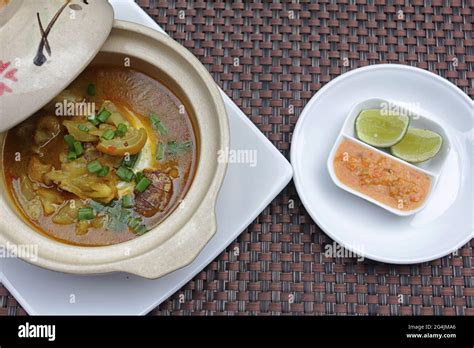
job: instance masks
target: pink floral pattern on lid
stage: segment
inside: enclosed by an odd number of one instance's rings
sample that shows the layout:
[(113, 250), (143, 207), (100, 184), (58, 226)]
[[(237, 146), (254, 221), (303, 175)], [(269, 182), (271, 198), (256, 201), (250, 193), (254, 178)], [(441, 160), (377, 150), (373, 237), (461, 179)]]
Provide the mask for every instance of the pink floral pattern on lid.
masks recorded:
[(11, 84), (17, 82), (18, 80), (15, 75), (19, 69), (15, 68), (9, 68), (11, 64), (11, 62), (10, 61), (4, 62), (0, 59), (0, 97), (6, 93), (12, 93), (13, 91)]

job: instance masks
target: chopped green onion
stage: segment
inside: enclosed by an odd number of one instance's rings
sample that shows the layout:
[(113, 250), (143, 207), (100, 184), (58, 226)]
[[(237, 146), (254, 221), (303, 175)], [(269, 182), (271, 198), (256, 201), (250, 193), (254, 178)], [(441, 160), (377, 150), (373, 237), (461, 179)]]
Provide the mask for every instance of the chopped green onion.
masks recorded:
[(100, 160), (95, 160), (93, 161), (92, 161), (87, 164), (87, 168), (90, 173), (96, 173), (99, 177), (103, 177), (107, 175), (109, 173), (110, 169), (110, 168), (106, 166), (102, 166), (102, 164), (98, 161)]
[(115, 136), (115, 131), (112, 130), (112, 129), (108, 129), (102, 134), (102, 138), (106, 140), (112, 140)]
[(121, 123), (117, 125), (117, 135), (121, 137), (124, 136), (127, 131), (127, 125), (123, 123)]
[(89, 96), (95, 96), (96, 94), (96, 86), (93, 84), (89, 84), (87, 87), (87, 92)]
[(160, 122), (160, 121), (156, 113), (152, 112), (150, 114), (150, 119), (153, 124)]
[(125, 228), (126, 224), (131, 213), (127, 210), (122, 208), (120, 202), (115, 200), (110, 204), (112, 205), (107, 207), (107, 220), (106, 224), (108, 229), (119, 232)]
[(89, 202), (89, 206), (93, 208), (96, 212), (100, 212), (105, 209), (105, 206), (100, 203), (93, 200), (90, 200)]
[(168, 142), (167, 147), (167, 153), (172, 155), (177, 154), (182, 151), (184, 151), (191, 147), (193, 143), (192, 141), (188, 141), (181, 143), (179, 143), (175, 141), (170, 141), (172, 142)]
[(122, 162), (122, 165), (127, 167), (129, 168), (133, 168), (138, 158), (138, 154), (132, 155), (129, 154), (125, 156)]
[(151, 114), (150, 112), (150, 119), (153, 125), (158, 131), (160, 134), (161, 135), (166, 135), (168, 132), (167, 128), (164, 125), (158, 117), (156, 113), (152, 112)]
[(73, 145), (75, 153), (79, 156), (80, 155), (84, 153), (84, 150), (81, 143), (79, 141), (75, 141)]
[(143, 225), (139, 225), (136, 229), (135, 227), (135, 231), (138, 235), (142, 235), (149, 231), (148, 230), (147, 226), (142, 224)]
[(133, 171), (126, 167), (122, 166), (121, 166), (117, 169), (116, 174), (121, 180), (128, 182), (132, 181), (134, 175)]
[(84, 124), (80, 124), (76, 127), (80, 130), (87, 133), (88, 131), (89, 133), (89, 128), (85, 125)]
[(82, 221), (83, 220), (91, 220), (95, 218), (93, 210), (91, 207), (86, 207), (88, 208), (80, 208), (78, 211), (78, 220)]
[(68, 161), (72, 161), (76, 159), (77, 159), (77, 156), (76, 152), (72, 151), (69, 151), (67, 155), (67, 157)]
[(92, 161), (87, 164), (87, 168), (90, 173), (97, 173), (101, 170), (104, 169), (99, 161), (100, 160), (96, 160)]
[(98, 170), (97, 174), (100, 178), (101, 177), (107, 176), (110, 170), (111, 169), (107, 166), (103, 167), (99, 172)]
[(100, 123), (97, 119), (95, 114), (88, 116), (88, 121), (92, 123), (94, 126), (98, 126)]
[(151, 182), (148, 178), (144, 177), (142, 177), (138, 182), (135, 188), (138, 192), (142, 192), (146, 190), (151, 183)]
[(176, 154), (177, 152), (177, 145), (176, 141), (172, 141), (167, 143), (167, 152), (170, 154)]
[(128, 225), (131, 229), (135, 229), (136, 228), (140, 225), (141, 221), (141, 218), (131, 218), (128, 223)]
[(129, 209), (123, 208), (122, 206), (121, 211), (119, 218), (120, 223), (121, 223), (124, 225), (126, 225), (128, 222), (132, 214), (132, 211)]
[(74, 145), (75, 139), (72, 135), (68, 134), (64, 136), (64, 139), (65, 141), (68, 145), (71, 150), (75, 149), (74, 148)]
[(110, 112), (104, 108), (105, 109), (102, 109), (97, 117), (98, 121), (102, 122), (103, 123), (107, 121), (111, 114), (111, 112)]
[(134, 205), (134, 200), (132, 195), (130, 194), (126, 194), (128, 195), (123, 196), (122, 201), (122, 207), (127, 208), (132, 208)]
[(159, 142), (157, 146), (156, 153), (156, 160), (160, 161), (163, 160), (164, 156), (164, 144), (160, 142)]
[(145, 177), (146, 176), (142, 173), (144, 172), (139, 172), (135, 174), (135, 182), (138, 183), (141, 179)]

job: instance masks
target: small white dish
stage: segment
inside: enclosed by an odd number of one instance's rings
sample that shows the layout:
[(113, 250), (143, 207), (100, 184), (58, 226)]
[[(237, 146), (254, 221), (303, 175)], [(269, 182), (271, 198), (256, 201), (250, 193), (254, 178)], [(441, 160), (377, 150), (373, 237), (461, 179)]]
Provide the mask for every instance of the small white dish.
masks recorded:
[[(355, 104), (349, 113), (342, 127), (338, 137), (328, 157), (327, 166), (331, 178), (336, 185), (345, 190), (351, 193), (383, 208), (394, 214), (401, 216), (408, 216), (417, 213), (425, 207), (431, 197), (449, 153), (450, 145), (449, 137), (440, 125), (422, 114), (405, 105), (379, 98), (371, 98)], [(415, 209), (411, 210), (402, 210), (393, 208), (371, 197), (351, 188), (340, 181), (334, 170), (334, 158), (341, 143), (345, 138), (360, 145), (417, 171), (428, 175), (431, 179), (431, 185), (429, 193), (422, 205)], [(379, 109), (406, 115), (410, 118), (410, 122), (409, 127), (428, 129), (436, 132), (442, 136), (443, 140), (442, 147), (435, 157), (425, 162), (414, 164), (404, 161), (390, 154), (388, 150), (374, 147), (367, 144), (361, 141), (356, 137), (355, 130), (355, 121), (360, 112), (367, 109)]]
[[(308, 213), (324, 232), (346, 249), (364, 257), (383, 262), (399, 264), (413, 264), (437, 259), (457, 250), (472, 238), (474, 209), (473, 200), (473, 165), (472, 150), (474, 146), (473, 128), (474, 120), (474, 103), (463, 91), (442, 77), (418, 68), (392, 64), (380, 64), (353, 70), (329, 82), (308, 102), (300, 115), (292, 137), (291, 160), (294, 171), (294, 181), (299, 195)], [(395, 215), (373, 204), (342, 190), (333, 183), (327, 169), (328, 157), (345, 121), (354, 105), (371, 98), (393, 100), (404, 105), (416, 105), (422, 115), (440, 125), (450, 143), (443, 167), (436, 159), (418, 167), (433, 172), (439, 166), (440, 170), (437, 184), (425, 208), (412, 215), (403, 217)]]
[[(231, 137), (230, 150), (250, 150), (256, 153), (256, 164), (230, 163), (217, 202), (217, 231), (192, 263), (160, 278), (151, 280), (121, 272), (97, 275), (78, 275), (55, 272), (31, 265), (17, 258), (0, 258), (0, 280), (25, 310), (32, 315), (145, 315), (183, 286), (212, 261), (222, 253), (279, 193), (290, 182), (292, 175), (292, 169), (289, 163), (261, 132), (222, 90), (221, 92), (228, 113)], [(117, 19), (133, 21), (159, 31), (164, 32), (133, 0), (110, 0)], [(242, 183), (246, 184), (246, 189), (242, 191)]]

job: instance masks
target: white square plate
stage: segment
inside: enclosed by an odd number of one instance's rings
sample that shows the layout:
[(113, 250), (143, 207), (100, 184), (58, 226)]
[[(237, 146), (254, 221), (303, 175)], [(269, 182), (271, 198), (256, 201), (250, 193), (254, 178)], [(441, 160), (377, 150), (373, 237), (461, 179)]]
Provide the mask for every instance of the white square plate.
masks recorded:
[[(216, 234), (192, 263), (185, 267), (156, 280), (150, 280), (123, 273), (116, 273), (103, 275), (83, 276), (59, 273), (33, 266), (19, 259), (8, 258), (0, 259), (0, 280), (29, 314), (42, 315), (87, 315), (144, 315), (157, 306), (180, 288), (214, 259), (243, 231), (290, 181), (292, 176), (292, 169), (289, 163), (232, 101), (223, 91), (222, 93), (228, 113), (231, 133), (231, 149), (248, 150), (255, 150), (257, 155), (256, 165), (234, 163), (229, 165), (222, 189), (219, 195), (217, 207), (218, 229)], [(115, 12), (115, 18), (139, 23), (160, 31), (162, 30), (140, 7), (131, 0), (110, 0)]]

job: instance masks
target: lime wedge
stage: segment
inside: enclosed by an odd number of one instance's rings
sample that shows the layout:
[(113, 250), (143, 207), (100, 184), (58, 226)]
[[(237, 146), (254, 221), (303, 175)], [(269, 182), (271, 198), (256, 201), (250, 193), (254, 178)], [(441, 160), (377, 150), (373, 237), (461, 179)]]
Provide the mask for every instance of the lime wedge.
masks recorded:
[(422, 162), (432, 158), (440, 151), (442, 145), (443, 139), (438, 133), (429, 130), (414, 128), (410, 128), (404, 138), (397, 144), (391, 147), (391, 153), (395, 156), (403, 160), (414, 163)]
[(408, 116), (404, 115), (384, 115), (382, 109), (368, 109), (362, 111), (357, 117), (355, 124), (356, 136), (364, 142), (370, 145), (378, 147), (390, 147), (401, 141), (407, 131), (410, 120)]

